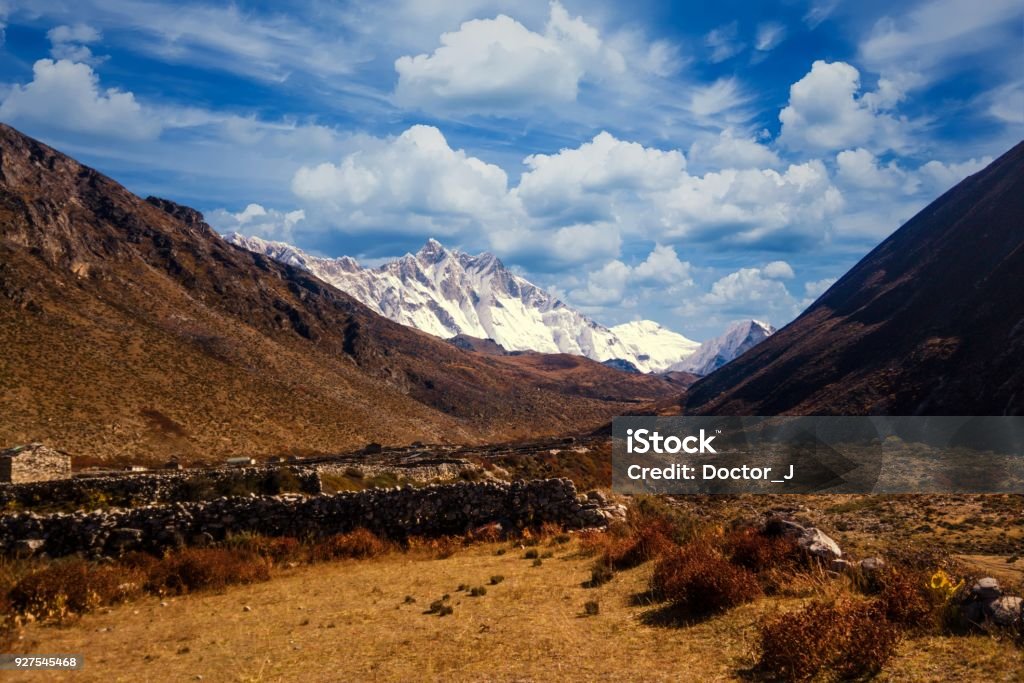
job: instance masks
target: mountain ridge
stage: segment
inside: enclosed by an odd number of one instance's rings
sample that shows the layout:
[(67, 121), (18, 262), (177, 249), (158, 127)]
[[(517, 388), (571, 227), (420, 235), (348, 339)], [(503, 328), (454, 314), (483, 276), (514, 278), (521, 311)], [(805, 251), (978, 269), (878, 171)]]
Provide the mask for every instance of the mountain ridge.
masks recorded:
[(104, 175), (0, 123), (0, 415), (0, 442), (45, 441), (67, 452), (103, 459), (157, 460), (177, 455), (184, 459), (302, 451), (333, 452), (375, 441), (390, 443), (500, 440), (583, 430), (627, 408), (678, 394), (678, 386), (658, 377), (626, 375), (582, 358), (556, 356), (525, 360), (472, 354), (424, 333), (393, 323), (302, 269), (228, 244), (192, 209), (157, 197), (144, 201)]
[[(642, 372), (695, 371), (699, 366), (705, 375), (749, 348), (752, 343), (737, 349), (718, 342), (708, 360), (694, 366), (685, 361), (708, 347), (647, 319), (608, 327), (598, 324), (530, 282), (506, 269), (499, 258), (486, 252), (475, 256), (445, 247), (432, 237), (416, 254), (408, 254), (374, 268), (364, 268), (348, 255), (333, 258), (313, 256), (292, 245), (233, 232), (224, 236), (228, 242), (305, 269), (351, 295), (380, 314), (402, 324), (448, 339), (463, 335), (492, 340), (509, 351), (559, 352), (585, 356), (606, 363), (621, 360)], [(756, 323), (764, 330), (775, 328), (763, 323)]]
[(691, 386), (683, 402), (686, 413), (770, 415), (774, 414), (1017, 415), (1024, 413), (1024, 314), (1024, 250), (1024, 145), (1022, 141), (982, 170), (960, 182), (904, 224), (853, 267), (793, 322), (736, 360)]

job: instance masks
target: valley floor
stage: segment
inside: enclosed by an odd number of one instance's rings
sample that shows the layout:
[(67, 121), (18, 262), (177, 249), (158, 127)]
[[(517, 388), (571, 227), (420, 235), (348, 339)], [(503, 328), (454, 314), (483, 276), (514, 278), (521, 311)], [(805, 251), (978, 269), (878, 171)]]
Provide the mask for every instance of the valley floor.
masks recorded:
[[(524, 557), (525, 550), (506, 543), (474, 545), (444, 559), (399, 552), (368, 560), (351, 560), (285, 569), (270, 582), (162, 600), (150, 597), (86, 616), (70, 627), (30, 626), (17, 648), (25, 652), (83, 654), (86, 668), (75, 672), (5, 673), (3, 681), (401, 681), (430, 680), (503, 681), (708, 681), (744, 679), (753, 661), (758, 621), (765, 614), (797, 607), (802, 598), (765, 598), (687, 627), (660, 623), (659, 607), (636, 602), (647, 588), (652, 563), (618, 573), (613, 581), (597, 588), (584, 588), (594, 559), (580, 556), (576, 540), (564, 545), (543, 544), (538, 551), (555, 553), (539, 565)], [(889, 681), (1024, 681), (1024, 653), (1009, 642), (978, 636), (910, 638), (878, 678)], [(455, 613), (442, 617), (425, 613), (430, 603), (448, 593)], [(462, 584), (487, 587), (486, 594), (476, 598), (456, 589)], [(585, 617), (586, 602), (597, 601), (600, 613)], [(488, 583), (497, 574), (505, 578), (494, 586)], [(1005, 558), (976, 558), (1005, 564)]]

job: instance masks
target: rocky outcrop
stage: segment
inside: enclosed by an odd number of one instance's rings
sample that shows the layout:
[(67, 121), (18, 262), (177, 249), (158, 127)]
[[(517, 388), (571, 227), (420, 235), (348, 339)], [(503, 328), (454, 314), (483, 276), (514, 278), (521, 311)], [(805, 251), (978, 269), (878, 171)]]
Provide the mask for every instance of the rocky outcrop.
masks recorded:
[(54, 557), (78, 553), (91, 557), (114, 556), (130, 550), (157, 552), (170, 547), (223, 539), (230, 534), (249, 532), (272, 536), (308, 537), (341, 533), (362, 527), (389, 538), (400, 539), (412, 536), (456, 535), (495, 522), (510, 530), (550, 523), (576, 528), (603, 526), (618, 511), (605, 509), (597, 500), (578, 495), (574, 485), (568, 478), (530, 481), (470, 483), (370, 490), (354, 493), (308, 496), (298, 495), (227, 497), (209, 501), (46, 515), (30, 512), (0, 516), (0, 552), (7, 555), (32, 551)]

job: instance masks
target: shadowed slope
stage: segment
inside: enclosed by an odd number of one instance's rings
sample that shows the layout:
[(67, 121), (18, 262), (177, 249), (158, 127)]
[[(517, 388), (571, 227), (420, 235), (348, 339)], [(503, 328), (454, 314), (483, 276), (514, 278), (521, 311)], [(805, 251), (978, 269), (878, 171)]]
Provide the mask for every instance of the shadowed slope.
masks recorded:
[(685, 398), (685, 412), (700, 414), (908, 414), (998, 415), (1024, 413), (1024, 229), (1024, 146), (1022, 142), (982, 171), (966, 179), (932, 203), (870, 253), (792, 323), (733, 362), (693, 385)]

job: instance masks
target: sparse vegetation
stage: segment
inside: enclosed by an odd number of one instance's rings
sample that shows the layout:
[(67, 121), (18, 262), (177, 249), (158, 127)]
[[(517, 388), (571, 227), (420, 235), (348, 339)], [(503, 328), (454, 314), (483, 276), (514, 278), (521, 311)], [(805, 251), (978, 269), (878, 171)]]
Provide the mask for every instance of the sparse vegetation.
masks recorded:
[(765, 620), (760, 627), (760, 656), (755, 669), (771, 678), (790, 680), (808, 680), (821, 673), (837, 680), (848, 680), (877, 673), (893, 656), (902, 637), (901, 629), (886, 618), (879, 602), (845, 598), (832, 602), (816, 601), (799, 610), (789, 612)]

